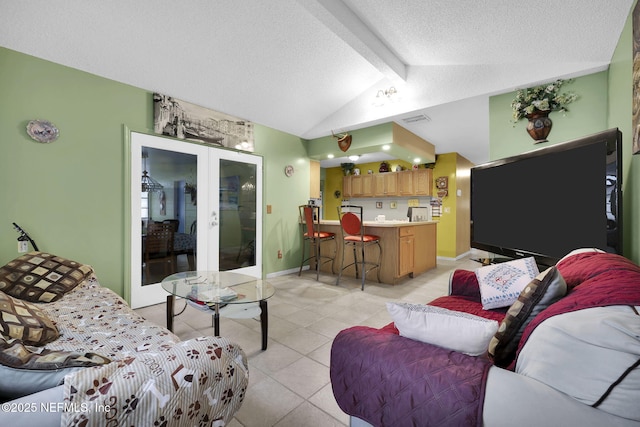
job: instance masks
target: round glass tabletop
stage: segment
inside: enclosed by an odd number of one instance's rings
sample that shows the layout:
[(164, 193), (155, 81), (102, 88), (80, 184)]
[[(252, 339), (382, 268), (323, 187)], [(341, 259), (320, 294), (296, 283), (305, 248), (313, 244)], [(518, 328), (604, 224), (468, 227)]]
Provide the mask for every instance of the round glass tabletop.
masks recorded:
[(274, 295), (275, 289), (269, 282), (247, 275), (224, 271), (189, 271), (176, 273), (165, 278), (161, 284), (163, 289), (176, 296), (206, 303), (233, 304), (251, 303), (265, 300)]

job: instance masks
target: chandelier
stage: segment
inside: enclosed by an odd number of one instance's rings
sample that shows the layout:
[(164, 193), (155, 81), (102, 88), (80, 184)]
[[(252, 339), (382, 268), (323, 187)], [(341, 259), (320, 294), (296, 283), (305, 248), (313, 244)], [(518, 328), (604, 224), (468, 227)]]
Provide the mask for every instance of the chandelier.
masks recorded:
[(144, 168), (141, 179), (141, 192), (154, 192), (162, 190), (163, 186), (157, 181), (152, 178), (148, 174), (146, 163), (146, 159), (148, 158), (148, 154), (143, 151), (142, 156), (144, 160)]

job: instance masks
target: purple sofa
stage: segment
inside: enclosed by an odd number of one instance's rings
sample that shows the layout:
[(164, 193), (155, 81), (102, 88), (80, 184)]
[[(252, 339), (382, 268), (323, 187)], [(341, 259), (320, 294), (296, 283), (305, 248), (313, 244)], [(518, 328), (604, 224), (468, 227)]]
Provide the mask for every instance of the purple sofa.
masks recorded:
[[(640, 426), (640, 267), (621, 256), (590, 250), (578, 250), (564, 257), (555, 268), (556, 279), (566, 282), (566, 294), (538, 312), (534, 309), (519, 327), (519, 333), (508, 342), (501, 341), (502, 348), (510, 349), (501, 359), (487, 355), (473, 356), (401, 336), (393, 323), (380, 329), (358, 326), (341, 331), (336, 337), (332, 346), (330, 373), (334, 395), (340, 408), (351, 417), (351, 426), (538, 426), (542, 425), (619, 426)], [(501, 321), (501, 329), (514, 308), (483, 310), (475, 272), (457, 270), (451, 277), (449, 294), (428, 304)]]

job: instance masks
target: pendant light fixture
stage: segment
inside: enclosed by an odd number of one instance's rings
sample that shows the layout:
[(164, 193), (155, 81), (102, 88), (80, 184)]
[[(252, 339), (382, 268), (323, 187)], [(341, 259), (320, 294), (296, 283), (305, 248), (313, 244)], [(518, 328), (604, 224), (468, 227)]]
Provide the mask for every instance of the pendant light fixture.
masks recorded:
[(162, 190), (163, 186), (158, 182), (149, 176), (148, 174), (146, 162), (148, 157), (148, 153), (143, 151), (142, 156), (144, 160), (144, 168), (141, 179), (141, 192), (154, 192)]

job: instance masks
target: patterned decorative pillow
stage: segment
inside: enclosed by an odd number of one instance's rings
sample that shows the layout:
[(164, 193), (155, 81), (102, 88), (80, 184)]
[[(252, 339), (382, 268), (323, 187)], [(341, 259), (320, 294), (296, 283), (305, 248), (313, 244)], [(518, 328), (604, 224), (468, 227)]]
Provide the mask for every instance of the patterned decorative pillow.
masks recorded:
[(49, 318), (36, 306), (25, 301), (20, 300), (0, 292), (0, 333), (8, 339), (14, 338), (22, 340), (26, 345), (42, 346), (58, 338), (59, 334), (57, 328)]
[(486, 353), (490, 340), (497, 330), (499, 322), (470, 314), (433, 306), (419, 304), (399, 303), (387, 302), (387, 307), (396, 327), (402, 336), (474, 356)]
[(523, 289), (518, 298), (510, 307), (499, 327), (497, 332), (490, 342), (488, 352), (489, 356), (497, 366), (506, 367), (511, 363), (515, 356), (519, 342), (525, 328), (532, 319), (545, 309), (566, 295), (567, 289), (567, 284), (556, 267), (550, 267), (535, 278)]
[(485, 310), (502, 307), (508, 307), (516, 301), (522, 290), (529, 282), (540, 273), (533, 257), (529, 257), (483, 267), (476, 270), (476, 274), (480, 286), (481, 302)]
[(57, 300), (83, 282), (93, 271), (92, 267), (67, 259), (43, 252), (32, 252), (16, 258), (0, 268), (0, 290), (17, 298), (33, 302), (51, 302)]

